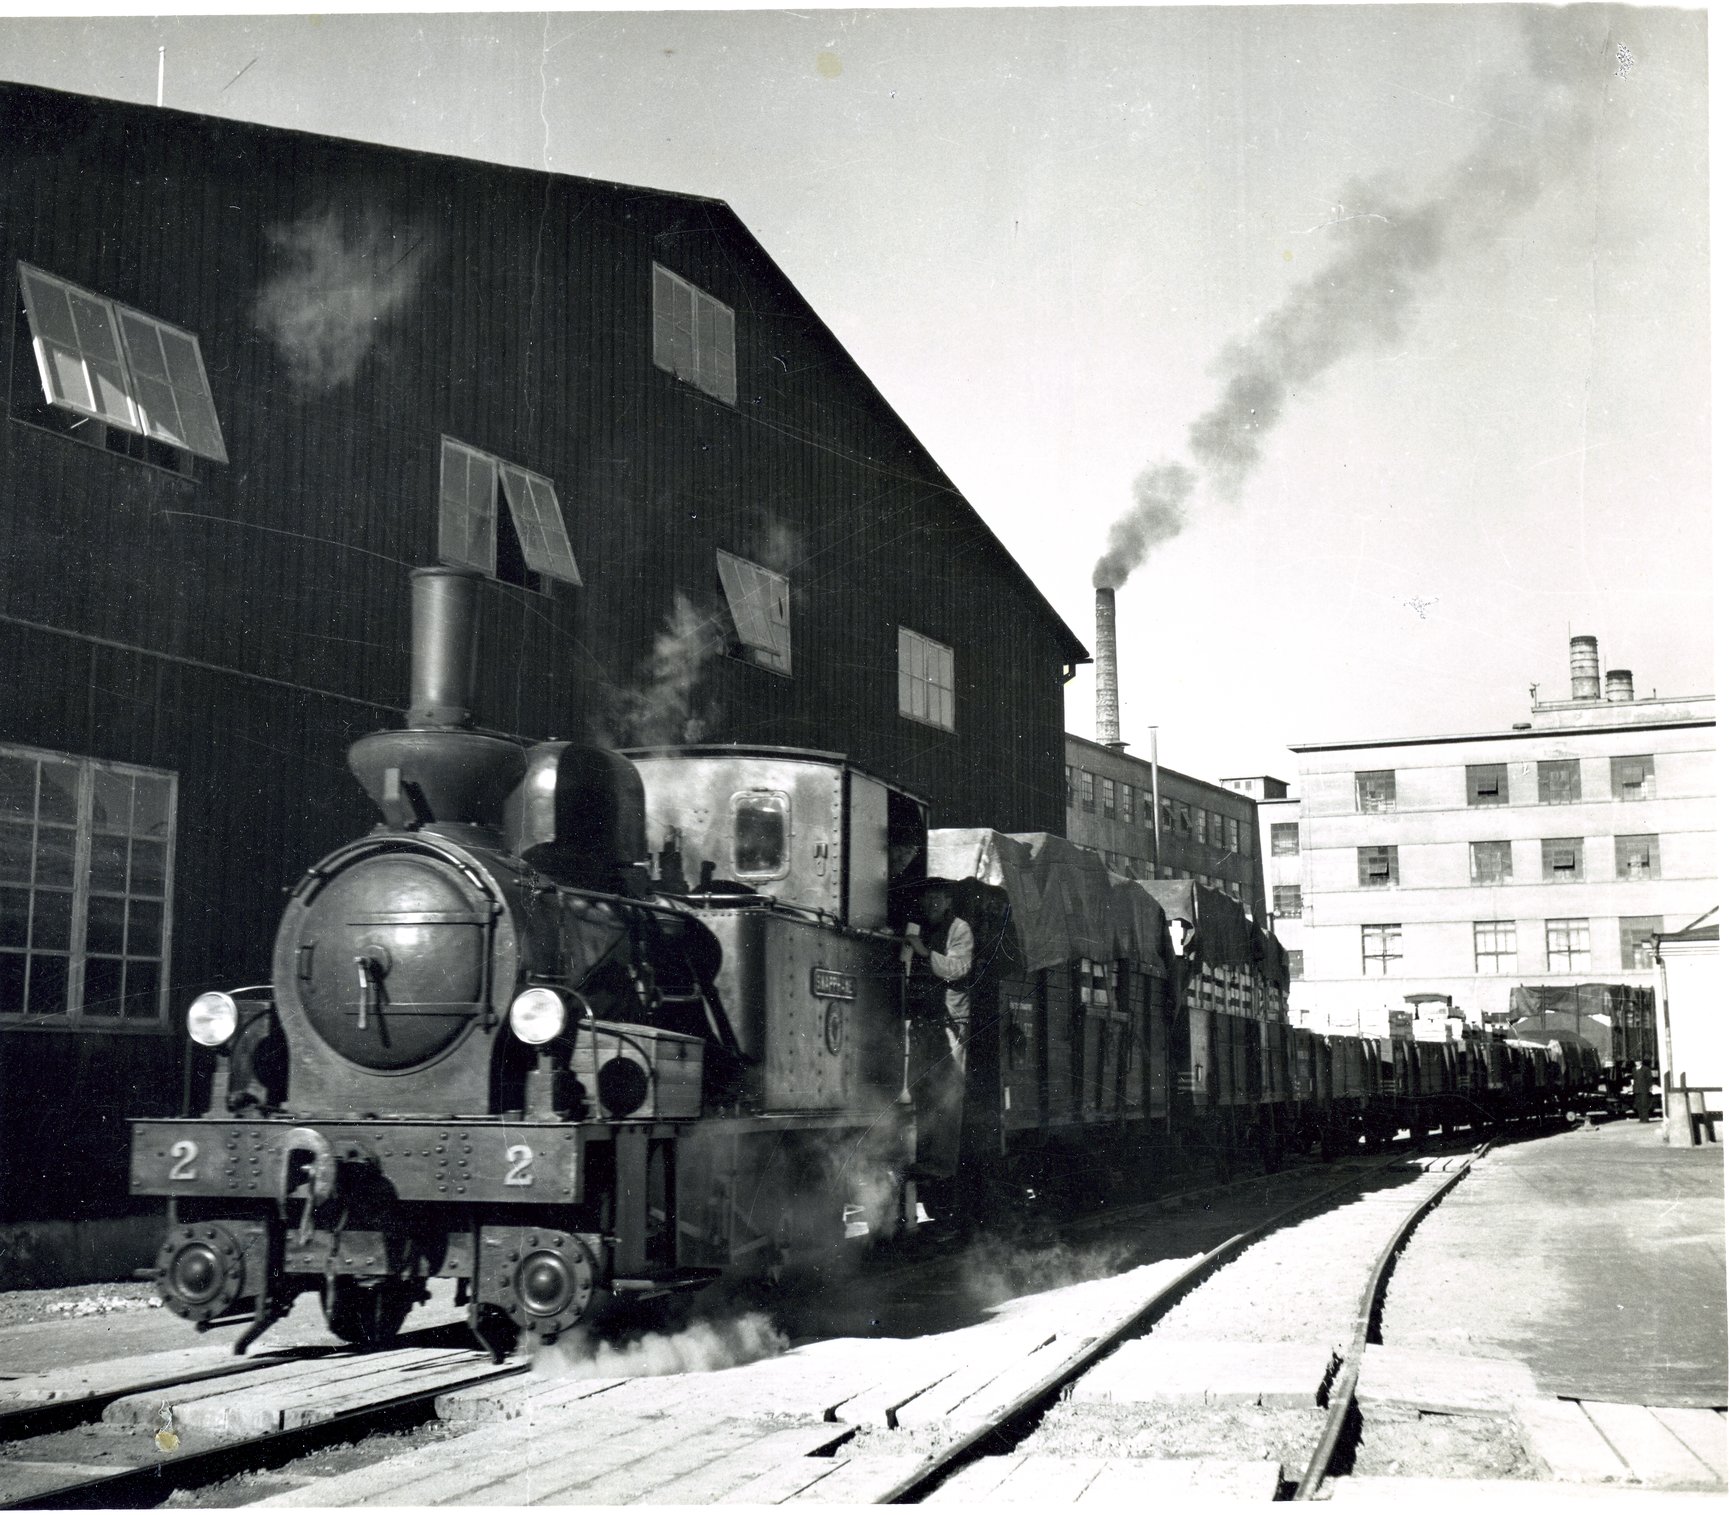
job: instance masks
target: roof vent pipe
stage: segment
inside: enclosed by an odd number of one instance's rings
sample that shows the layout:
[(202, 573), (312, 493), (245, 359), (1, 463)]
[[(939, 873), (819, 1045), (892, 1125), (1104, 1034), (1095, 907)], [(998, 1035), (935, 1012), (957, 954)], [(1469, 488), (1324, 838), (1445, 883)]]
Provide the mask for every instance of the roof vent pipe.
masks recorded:
[(1587, 635), (1571, 637), (1570, 650), (1572, 685), (1572, 700), (1577, 701), (1596, 701), (1600, 699), (1598, 646), (1596, 637)]
[(1631, 702), (1635, 699), (1634, 685), (1631, 670), (1619, 669), (1608, 671), (1605, 676), (1605, 700), (1618, 703)]

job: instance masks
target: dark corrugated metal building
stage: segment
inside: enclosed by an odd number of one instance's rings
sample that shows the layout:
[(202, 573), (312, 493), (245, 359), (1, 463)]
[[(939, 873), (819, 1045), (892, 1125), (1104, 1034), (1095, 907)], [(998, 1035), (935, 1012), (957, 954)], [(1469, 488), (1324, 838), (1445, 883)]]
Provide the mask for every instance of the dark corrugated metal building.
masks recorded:
[[(526, 738), (586, 736), (617, 744), (703, 738), (836, 749), (929, 799), (936, 824), (1062, 830), (1062, 679), (1087, 653), (732, 211), (714, 200), (507, 168), (0, 83), (0, 283), (12, 308), (0, 474), (0, 1121), (37, 1139), (0, 1143), (0, 1219), (123, 1188), (124, 1173), (89, 1170), (125, 1114), (176, 1103), (180, 1006), (198, 989), (264, 978), (282, 890), (312, 858), (373, 820), (343, 761), (353, 738), (396, 719), (406, 696), (407, 569), (444, 559), (483, 569), (481, 724)], [(72, 1136), (40, 1111), (43, 1088), (99, 1137)]]

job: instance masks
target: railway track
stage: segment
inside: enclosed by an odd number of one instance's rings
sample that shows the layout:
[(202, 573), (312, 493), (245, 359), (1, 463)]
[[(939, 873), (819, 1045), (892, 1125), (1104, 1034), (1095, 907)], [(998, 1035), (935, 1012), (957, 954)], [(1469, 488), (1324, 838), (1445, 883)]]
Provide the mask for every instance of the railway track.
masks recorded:
[(381, 1353), (321, 1346), (227, 1359), (194, 1348), (8, 1381), (0, 1389), (14, 1404), (0, 1413), (0, 1507), (13, 1509), (148, 1508), (174, 1493), (277, 1465), (344, 1441), (411, 1428), (430, 1418), (436, 1397), (455, 1388), (521, 1374), (526, 1364), (494, 1365), (487, 1354), (465, 1348), (414, 1344), (418, 1338), (450, 1337), (448, 1327), (404, 1337), (404, 1345)]
[[(150, 1365), (81, 1397), (0, 1414), (0, 1505), (13, 1508), (146, 1507), (175, 1492), (282, 1465), (332, 1445), (441, 1419), (446, 1440), (265, 1498), (268, 1504), (609, 1502), (779, 1501), (915, 1502), (982, 1475), (967, 1470), (1004, 1456), (1075, 1383), (1262, 1238), (1398, 1170), (1455, 1163), (1458, 1157), (1418, 1158), (1408, 1149), (1395, 1156), (1248, 1178), (1167, 1195), (1057, 1229), (1075, 1237), (1164, 1215), (1162, 1227), (1181, 1227), (1174, 1210), (1222, 1229), (1213, 1209), (1268, 1202), (1277, 1207), (1182, 1264), (1159, 1264), (1157, 1282), (1096, 1280), (1105, 1295), (1086, 1318), (1051, 1322), (1034, 1310), (1007, 1331), (984, 1321), (957, 1336), (962, 1363), (946, 1359), (928, 1340), (806, 1344), (798, 1351), (722, 1372), (578, 1377), (527, 1373), (522, 1362), (495, 1368), (482, 1354), (424, 1345), (382, 1355), (316, 1348), (206, 1364), (195, 1372), (153, 1372)], [(125, 1466), (91, 1467), (79, 1434), (128, 1448)], [(921, 1262), (880, 1271), (880, 1280), (917, 1274)]]

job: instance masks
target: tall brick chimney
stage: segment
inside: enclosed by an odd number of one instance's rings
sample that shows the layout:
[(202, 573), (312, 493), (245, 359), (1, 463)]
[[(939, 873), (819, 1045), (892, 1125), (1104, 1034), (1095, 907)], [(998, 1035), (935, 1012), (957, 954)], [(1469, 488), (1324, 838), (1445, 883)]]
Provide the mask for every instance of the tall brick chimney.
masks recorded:
[(1096, 672), (1096, 741), (1121, 752), (1128, 745), (1121, 740), (1119, 719), (1118, 669), (1115, 620), (1115, 590), (1100, 587), (1096, 592), (1095, 668)]

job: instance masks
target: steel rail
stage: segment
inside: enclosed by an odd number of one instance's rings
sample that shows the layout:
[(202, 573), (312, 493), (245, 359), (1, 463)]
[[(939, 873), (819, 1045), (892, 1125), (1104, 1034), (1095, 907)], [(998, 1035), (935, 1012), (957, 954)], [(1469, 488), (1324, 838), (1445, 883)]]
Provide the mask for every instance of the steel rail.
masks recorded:
[(1358, 1171), (1354, 1176), (1296, 1202), (1222, 1242), (1167, 1283), (1132, 1312), (1067, 1359), (998, 1412), (971, 1425), (929, 1455), (903, 1479), (876, 1499), (876, 1503), (914, 1503), (952, 1472), (986, 1439), (1022, 1420), (1051, 1401), (1060, 1391), (1130, 1336), (1149, 1327), (1194, 1289), (1248, 1246), (1285, 1221), (1360, 1185), (1367, 1174), (1385, 1171), (1410, 1162), (1410, 1155), (1404, 1153), (1386, 1162)]
[(1356, 1387), (1372, 1327), (1396, 1258), (1419, 1223), (1448, 1194), (1495, 1141), (1494, 1136), (1477, 1147), (1434, 1191), (1409, 1211), (1380, 1254), (1361, 1297), (1353, 1337), (1330, 1390), (1328, 1416), (1307, 1468), (1291, 1498), (1295, 1500), (1313, 1500), (1337, 1454), (1342, 1437), (1356, 1404)]

